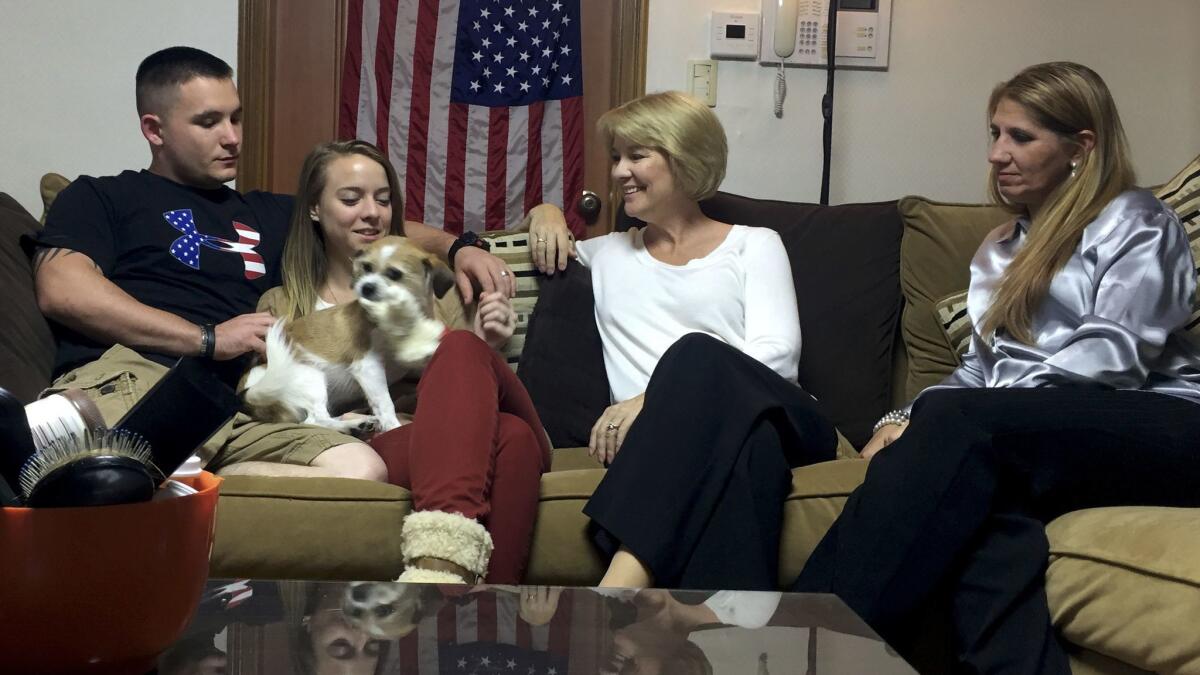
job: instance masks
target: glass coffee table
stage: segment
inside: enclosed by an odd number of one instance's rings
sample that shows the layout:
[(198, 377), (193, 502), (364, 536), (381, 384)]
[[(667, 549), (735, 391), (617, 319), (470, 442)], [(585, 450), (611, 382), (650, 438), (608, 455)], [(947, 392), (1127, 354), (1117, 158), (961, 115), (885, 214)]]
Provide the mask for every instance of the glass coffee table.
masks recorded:
[(381, 674), (445, 674), (568, 675), (605, 673), (766, 675), (910, 674), (915, 672), (834, 596), (724, 591), (715, 592), (645, 590), (608, 592), (588, 588), (422, 585), (379, 582), (210, 581), (187, 633), (159, 659), (158, 675), (190, 675), (302, 673), (320, 675)]

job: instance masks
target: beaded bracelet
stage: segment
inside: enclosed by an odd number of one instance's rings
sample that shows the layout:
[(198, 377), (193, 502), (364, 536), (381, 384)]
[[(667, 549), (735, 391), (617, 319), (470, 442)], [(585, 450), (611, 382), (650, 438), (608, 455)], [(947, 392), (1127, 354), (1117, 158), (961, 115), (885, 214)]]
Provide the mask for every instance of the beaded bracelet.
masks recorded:
[(882, 417), (874, 426), (872, 430), (872, 435), (876, 434), (883, 427), (887, 425), (901, 425), (908, 422), (910, 418), (910, 414), (906, 410), (898, 409), (889, 412)]

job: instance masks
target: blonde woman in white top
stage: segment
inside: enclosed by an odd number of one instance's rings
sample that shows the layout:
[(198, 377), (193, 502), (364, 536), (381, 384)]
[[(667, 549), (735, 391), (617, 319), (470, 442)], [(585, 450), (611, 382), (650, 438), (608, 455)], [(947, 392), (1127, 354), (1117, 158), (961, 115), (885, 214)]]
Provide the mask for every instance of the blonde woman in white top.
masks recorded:
[(593, 520), (593, 540), (612, 559), (601, 586), (767, 589), (775, 588), (783, 502), (790, 488), (792, 467), (834, 458), (837, 434), (816, 408), (814, 400), (796, 384), (801, 338), (790, 264), (779, 235), (770, 230), (723, 223), (705, 216), (698, 203), (714, 194), (724, 176), (727, 146), (721, 124), (707, 107), (682, 93), (650, 94), (607, 113), (599, 122), (600, 133), (612, 152), (612, 177), (622, 192), (625, 212), (645, 222), (645, 227), (577, 243), (572, 252), (560, 211), (547, 205), (534, 210), (531, 231), (535, 236), (535, 260), (544, 271), (565, 260), (565, 256), (539, 254), (538, 246), (552, 241), (591, 270), (596, 316), (613, 403), (593, 425), (589, 451), (611, 468), (584, 510)]

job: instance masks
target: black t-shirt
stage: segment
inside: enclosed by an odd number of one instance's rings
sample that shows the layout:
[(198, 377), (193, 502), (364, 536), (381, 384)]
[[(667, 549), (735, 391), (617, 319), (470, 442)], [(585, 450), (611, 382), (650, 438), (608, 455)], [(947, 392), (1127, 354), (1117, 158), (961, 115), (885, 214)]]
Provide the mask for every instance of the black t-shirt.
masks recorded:
[[(255, 311), (258, 299), (267, 289), (280, 284), (280, 261), (293, 200), (290, 196), (260, 192), (240, 193), (227, 187), (204, 189), (191, 188), (144, 170), (126, 171), (117, 176), (97, 178), (82, 175), (60, 193), (49, 212), (45, 228), (36, 241), (42, 245), (72, 249), (89, 256), (109, 280), (143, 304), (166, 311), (196, 323), (220, 323), (238, 315)], [(99, 357), (110, 346), (53, 323), (58, 345), (55, 376)], [(236, 378), (242, 367), (236, 360), (218, 368), (227, 380)], [(144, 357), (168, 365), (176, 361), (174, 356), (142, 351)]]

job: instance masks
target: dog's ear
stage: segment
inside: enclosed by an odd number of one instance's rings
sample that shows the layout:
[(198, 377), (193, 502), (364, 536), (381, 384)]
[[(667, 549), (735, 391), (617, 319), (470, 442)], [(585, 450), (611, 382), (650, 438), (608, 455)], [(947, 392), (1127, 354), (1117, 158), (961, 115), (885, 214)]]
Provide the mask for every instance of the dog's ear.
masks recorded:
[(441, 298), (455, 285), (456, 281), (453, 271), (444, 263), (432, 257), (426, 257), (421, 260), (436, 297)]

